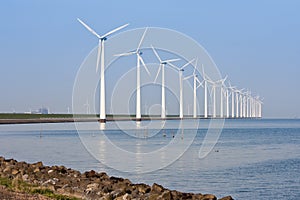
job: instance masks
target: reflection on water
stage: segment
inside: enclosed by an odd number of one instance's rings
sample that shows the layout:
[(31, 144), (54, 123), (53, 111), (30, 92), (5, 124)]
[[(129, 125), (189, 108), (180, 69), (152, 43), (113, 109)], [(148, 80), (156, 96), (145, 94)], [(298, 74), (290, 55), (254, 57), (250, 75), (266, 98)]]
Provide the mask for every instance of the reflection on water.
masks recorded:
[[(83, 171), (92, 169), (100, 171), (106, 171), (110, 175), (120, 176), (128, 178), (135, 182), (145, 182), (149, 184), (157, 182), (169, 188), (189, 192), (213, 193), (219, 196), (231, 195), (237, 199), (286, 199), (286, 193), (289, 199), (297, 199), (299, 195), (300, 178), (300, 120), (227, 120), (223, 131), (214, 149), (204, 159), (199, 159), (198, 154), (204, 140), (209, 123), (205, 120), (199, 123), (199, 128), (195, 139), (193, 139), (193, 130), (187, 129), (180, 129), (180, 121), (174, 121), (164, 124), (165, 129), (161, 130), (146, 129), (143, 123), (139, 124), (139, 129), (133, 128), (124, 132), (117, 129), (118, 124), (107, 123), (102, 135), (99, 130), (99, 126), (94, 129), (87, 124), (81, 136), (84, 142), (91, 144), (90, 150), (96, 154), (101, 163), (88, 152), (82, 142), (73, 124), (54, 124), (18, 125), (0, 126), (0, 151), (3, 156), (31, 162), (42, 161), (48, 165), (63, 165)], [(193, 144), (176, 161), (169, 164), (170, 157), (178, 154), (179, 149), (184, 149), (189, 140)], [(108, 160), (112, 163), (108, 164), (128, 169), (129, 173), (125, 173), (103, 165)], [(144, 169), (148, 169), (152, 166), (166, 166), (158, 170), (147, 173), (141, 173)], [(133, 155), (128, 157), (117, 151), (117, 148), (125, 150)], [(157, 158), (149, 157), (147, 153), (157, 151)], [(162, 151), (158, 151), (169, 144), (175, 144)], [(123, 122), (122, 126), (130, 126)], [(154, 160), (160, 163), (150, 163)], [(112, 143), (116, 148), (111, 149)], [(144, 159), (147, 155), (149, 160)]]

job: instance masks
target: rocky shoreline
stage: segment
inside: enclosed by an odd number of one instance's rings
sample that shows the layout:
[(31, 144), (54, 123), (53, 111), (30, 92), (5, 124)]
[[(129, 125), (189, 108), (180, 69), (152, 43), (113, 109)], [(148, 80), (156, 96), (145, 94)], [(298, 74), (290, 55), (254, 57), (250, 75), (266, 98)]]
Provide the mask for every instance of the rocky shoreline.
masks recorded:
[[(131, 180), (110, 176), (103, 172), (99, 173), (92, 170), (84, 173), (62, 166), (44, 166), (42, 162), (39, 162), (31, 164), (24, 162), (19, 162), (13, 159), (5, 159), (4, 157), (0, 157), (0, 199), (21, 199), (39, 200), (58, 199), (73, 200), (80, 199), (123, 200), (143, 199), (147, 200), (164, 199), (168, 200), (175, 199), (182, 199), (217, 200), (217, 197), (211, 194), (189, 193), (185, 193), (174, 190), (167, 189), (162, 186), (155, 183), (151, 186), (144, 184), (135, 184), (130, 181)], [(232, 197), (228, 196), (220, 199), (221, 200), (232, 200)]]

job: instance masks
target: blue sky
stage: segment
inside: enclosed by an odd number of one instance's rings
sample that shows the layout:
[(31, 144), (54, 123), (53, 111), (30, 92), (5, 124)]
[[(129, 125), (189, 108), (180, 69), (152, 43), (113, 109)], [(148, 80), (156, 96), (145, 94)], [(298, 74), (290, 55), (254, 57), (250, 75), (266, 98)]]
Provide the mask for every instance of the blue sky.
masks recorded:
[(233, 84), (250, 89), (264, 98), (264, 117), (300, 117), (300, 95), (299, 91), (300, 81), (300, 61), (299, 57), (300, 49), (300, 15), (299, 10), (300, 2), (296, 0), (279, 1), (273, 0), (235, 1), (179, 1), (70, 1), (36, 1), (32, 0), (24, 1), (11, 0), (2, 2), (0, 8), (0, 34), (0, 93), (1, 97), (0, 112), (10, 112), (14, 110), (22, 112), (45, 106), (56, 112), (66, 112), (72, 101), (72, 88), (77, 71), (84, 58), (96, 44), (95, 38), (88, 34), (77, 21), (77, 17), (84, 19), (99, 32), (103, 33), (125, 23), (130, 22), (130, 28), (150, 26), (169, 28), (186, 34), (198, 41), (211, 55), (223, 75), (228, 75)]

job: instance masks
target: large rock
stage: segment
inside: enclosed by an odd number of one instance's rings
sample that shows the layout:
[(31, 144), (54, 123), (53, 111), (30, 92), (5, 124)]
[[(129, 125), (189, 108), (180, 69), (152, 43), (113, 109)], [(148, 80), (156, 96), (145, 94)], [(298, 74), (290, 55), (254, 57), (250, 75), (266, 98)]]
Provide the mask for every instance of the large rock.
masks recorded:
[(210, 194), (207, 194), (203, 195), (204, 196), (200, 199), (203, 200), (217, 200), (217, 197), (214, 195)]
[(151, 188), (151, 192), (158, 193), (162, 193), (164, 191), (164, 187), (158, 184), (154, 183)]
[(231, 196), (228, 196), (224, 197), (218, 200), (234, 200)]

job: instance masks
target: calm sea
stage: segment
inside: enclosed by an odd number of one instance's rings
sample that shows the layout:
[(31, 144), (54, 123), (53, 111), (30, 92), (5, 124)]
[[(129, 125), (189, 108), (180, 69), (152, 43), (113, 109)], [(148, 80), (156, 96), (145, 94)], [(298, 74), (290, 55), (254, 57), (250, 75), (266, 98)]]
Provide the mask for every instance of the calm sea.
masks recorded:
[[(189, 140), (195, 131), (196, 135), (188, 149), (174, 162), (161, 169), (142, 174), (138, 167), (144, 164), (138, 157), (134, 164), (136, 172), (123, 172), (105, 165), (96, 159), (87, 149), (82, 142), (82, 135), (79, 137), (74, 124), (45, 124), (23, 125), (0, 125), (0, 155), (8, 158), (12, 158), (22, 161), (33, 162), (42, 161), (47, 165), (62, 165), (82, 171), (90, 170), (105, 171), (110, 175), (128, 178), (133, 182), (143, 182), (149, 184), (156, 182), (170, 189), (174, 189), (185, 192), (213, 193), (219, 197), (230, 195), (237, 199), (299, 199), (300, 195), (300, 119), (263, 119), (259, 120), (226, 120), (221, 134), (212, 150), (205, 158), (199, 158), (199, 150), (206, 135), (208, 122), (200, 120), (199, 129), (195, 130), (184, 129), (186, 130), (178, 132), (169, 127), (164, 130), (154, 131), (150, 129), (143, 129), (138, 132), (133, 129), (131, 135), (115, 128), (113, 123), (107, 124), (107, 128), (104, 132), (111, 142), (122, 149), (133, 152), (137, 150), (146, 152), (161, 148), (170, 143), (178, 133), (182, 141)], [(99, 137), (99, 132), (92, 130), (86, 130), (83, 135), (89, 141), (95, 142), (102, 148), (104, 144)], [(117, 155), (111, 155), (120, 166), (129, 167), (133, 165), (133, 161)], [(169, 149), (165, 156), (170, 156), (177, 153), (179, 145)], [(111, 152), (106, 148), (103, 160), (108, 160)], [(179, 121), (171, 121), (171, 125), (179, 124)]]

